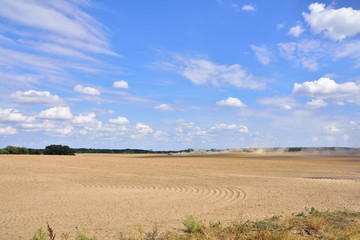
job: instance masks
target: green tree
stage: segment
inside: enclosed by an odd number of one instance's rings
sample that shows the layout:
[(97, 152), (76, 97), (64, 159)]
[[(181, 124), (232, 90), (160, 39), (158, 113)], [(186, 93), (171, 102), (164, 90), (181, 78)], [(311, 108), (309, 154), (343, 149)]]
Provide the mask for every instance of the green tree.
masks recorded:
[(65, 145), (49, 145), (48, 147), (47, 145), (44, 151), (44, 155), (74, 155), (74, 150), (69, 147)]
[(0, 150), (0, 154), (27, 154), (29, 153), (27, 148), (23, 147), (19, 147), (11, 146), (10, 145), (5, 148)]

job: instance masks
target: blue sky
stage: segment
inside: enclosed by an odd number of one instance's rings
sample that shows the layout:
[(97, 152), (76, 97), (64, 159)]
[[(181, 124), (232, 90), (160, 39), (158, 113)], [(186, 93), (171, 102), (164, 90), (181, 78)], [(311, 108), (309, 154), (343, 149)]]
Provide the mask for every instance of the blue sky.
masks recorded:
[(65, 144), (72, 147), (105, 148), (136, 148), (160, 150), (175, 150), (187, 148), (286, 147), (297, 146), (319, 147), (330, 146), (360, 147), (360, 1), (255, 1), (233, 0), (181, 1), (125, 1), (55, 0), (51, 1), (31, 0), (0, 0), (0, 148), (9, 145), (42, 148), (50, 144)]

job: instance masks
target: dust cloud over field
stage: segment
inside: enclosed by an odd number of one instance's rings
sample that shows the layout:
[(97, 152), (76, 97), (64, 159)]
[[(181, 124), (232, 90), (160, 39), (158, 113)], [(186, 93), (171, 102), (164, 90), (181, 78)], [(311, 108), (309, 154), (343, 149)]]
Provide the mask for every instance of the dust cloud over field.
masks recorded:
[(135, 155), (113, 154), (79, 154), (75, 156), (24, 156), (4, 155), (0, 156), (0, 239), (29, 239), (39, 227), (45, 227), (47, 221), (56, 232), (73, 233), (83, 225), (95, 236), (109, 238), (117, 237), (120, 231), (126, 234), (135, 231), (135, 225), (144, 225), (146, 230), (156, 224), (161, 231), (181, 228), (181, 222), (189, 213), (207, 221), (215, 221), (220, 220), (224, 223), (240, 218), (253, 220), (276, 215), (288, 215), (303, 211), (305, 207), (314, 207), (321, 210), (340, 210), (345, 208), (360, 212), (360, 156), (324, 156), (304, 154), (287, 154), (224, 153), (219, 154), (185, 155)]

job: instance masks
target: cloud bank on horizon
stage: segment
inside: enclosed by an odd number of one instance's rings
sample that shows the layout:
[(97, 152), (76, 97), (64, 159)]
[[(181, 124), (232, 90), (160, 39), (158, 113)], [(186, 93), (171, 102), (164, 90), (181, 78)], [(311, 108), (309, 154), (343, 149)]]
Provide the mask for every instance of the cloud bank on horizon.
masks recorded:
[(209, 1), (205, 9), (202, 2), (186, 1), (158, 3), (147, 1), (82, 1), (0, 0), (0, 147), (11, 145), (41, 148), (50, 144), (64, 144), (74, 147), (113, 148), (138, 148), (160, 150), (175, 150), (189, 148), (283, 147), (294, 146), (318, 147), (327, 146), (359, 147), (360, 141), (360, 1), (344, 0), (331, 3), (299, 0), (278, 3), (262, 0), (243, 3), (231, 0)]

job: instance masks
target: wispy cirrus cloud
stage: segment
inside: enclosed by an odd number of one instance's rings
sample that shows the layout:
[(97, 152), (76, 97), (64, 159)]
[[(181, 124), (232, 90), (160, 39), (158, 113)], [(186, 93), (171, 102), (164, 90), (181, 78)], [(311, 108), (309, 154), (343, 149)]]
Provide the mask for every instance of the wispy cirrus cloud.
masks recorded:
[(271, 53), (270, 52), (266, 47), (267, 46), (262, 46), (250, 45), (251, 49), (254, 51), (256, 56), (260, 62), (264, 65), (269, 64), (270, 62)]
[(227, 65), (220, 65), (203, 58), (198, 57), (194, 58), (187, 58), (176, 54), (170, 62), (165, 62), (161, 63), (162, 66), (170, 70), (176, 71), (196, 85), (203, 85), (207, 86), (211, 85), (216, 87), (225, 86), (233, 86), (239, 88), (261, 90), (266, 88), (265, 83), (260, 78), (256, 77), (249, 73), (239, 64)]
[(98, 73), (102, 67), (110, 67), (99, 59), (99, 55), (121, 56), (110, 49), (110, 45), (106, 28), (102, 25), (93, 17), (86, 12), (85, 9), (94, 7), (91, 1), (74, 1), (66, 0), (48, 1), (34, 0), (30, 1), (22, 0), (17, 1), (5, 0), (1, 0), (0, 18), (7, 26), (0, 28), (0, 41), (4, 43), (0, 48), (0, 75), (10, 75), (9, 69), (13, 70), (11, 74), (18, 79), (25, 75), (39, 76), (35, 81), (27, 81), (27, 87), (34, 87), (34, 84), (46, 83), (55, 76), (65, 76), (63, 81), (57, 81), (57, 85), (71, 81), (76, 82), (77, 80), (73, 71), (78, 71), (90, 73)]

